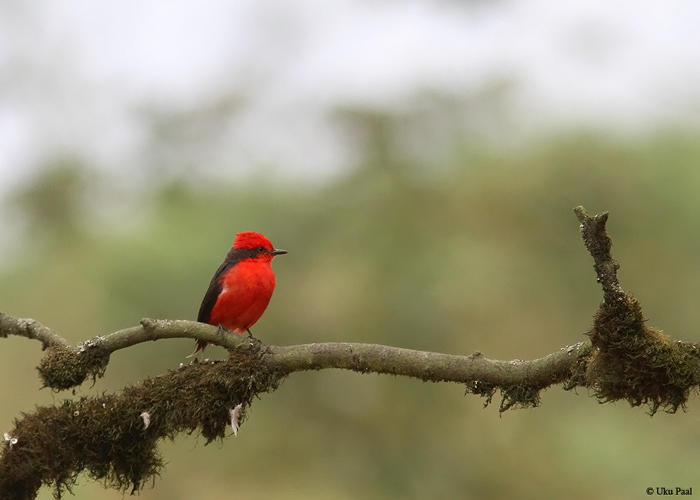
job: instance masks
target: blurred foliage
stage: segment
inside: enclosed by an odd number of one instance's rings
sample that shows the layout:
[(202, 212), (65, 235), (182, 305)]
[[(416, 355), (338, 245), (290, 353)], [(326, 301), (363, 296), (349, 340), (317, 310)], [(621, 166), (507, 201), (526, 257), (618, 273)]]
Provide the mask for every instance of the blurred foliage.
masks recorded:
[(16, 193), (11, 200), (27, 219), (30, 233), (39, 237), (49, 237), (56, 241), (70, 241), (77, 236), (79, 223), (84, 216), (84, 201), (86, 190), (86, 168), (79, 160), (68, 157), (62, 157), (44, 166), (45, 173), (25, 188)]
[[(670, 132), (628, 140), (587, 131), (543, 139), (538, 144), (496, 151), (454, 124), (439, 151), (431, 148), (430, 120), (423, 114), (396, 114), (347, 109), (339, 114), (355, 144), (357, 166), (328, 185), (305, 190), (259, 180), (229, 185), (175, 175), (154, 188), (134, 184), (127, 224), (96, 205), (110, 197), (108, 184), (85, 165), (65, 160), (47, 170), (14, 199), (27, 221), (25, 251), (0, 277), (0, 309), (12, 315), (34, 317), (74, 342), (136, 324), (141, 317), (193, 319), (210, 278), (238, 231), (257, 230), (291, 253), (274, 261), (279, 284), (267, 313), (253, 330), (257, 337), (274, 344), (332, 341), (378, 342), (410, 348), (466, 354), (478, 349), (491, 358), (534, 358), (581, 340), (601, 297), (590, 258), (583, 247), (572, 208), (583, 204), (590, 212), (611, 211), (609, 226), (623, 286), (639, 297), (649, 322), (677, 339), (696, 339), (700, 237), (694, 229), (700, 220), (700, 141), (692, 133)], [(553, 390), (543, 395), (543, 407), (498, 415), (497, 406), (482, 409), (482, 402), (458, 386), (426, 384), (412, 380), (328, 371), (292, 375), (279, 390), (256, 402), (237, 438), (228, 438), (223, 446), (203, 448), (203, 440), (187, 436), (161, 446), (169, 465), (153, 490), (145, 489), (141, 498), (322, 498), (326, 499), (461, 498), (640, 498), (648, 486), (693, 487), (700, 461), (695, 450), (700, 440), (694, 400), (687, 413), (650, 417), (623, 404), (599, 406), (586, 395)], [(0, 354), (1, 419), (7, 428), (18, 413), (71, 396), (40, 393), (34, 368), (40, 355), (37, 344), (21, 339), (5, 339)], [(192, 349), (191, 342), (182, 340), (143, 345), (115, 354), (103, 380), (79, 390), (77, 396), (111, 391), (177, 366)], [(89, 483), (75, 490), (76, 498), (121, 498), (119, 494)], [(215, 347), (208, 355), (223, 356)]]

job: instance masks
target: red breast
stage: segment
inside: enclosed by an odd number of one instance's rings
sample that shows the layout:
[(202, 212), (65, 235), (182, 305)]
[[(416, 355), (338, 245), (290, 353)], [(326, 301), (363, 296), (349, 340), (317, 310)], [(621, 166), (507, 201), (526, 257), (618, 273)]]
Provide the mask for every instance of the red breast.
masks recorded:
[(229, 330), (241, 334), (257, 322), (268, 306), (275, 287), (275, 276), (271, 267), (272, 255), (268, 254), (263, 254), (253, 259), (245, 259), (239, 262), (226, 272), (220, 281), (222, 289), (211, 312), (208, 323), (215, 325), (220, 324)]

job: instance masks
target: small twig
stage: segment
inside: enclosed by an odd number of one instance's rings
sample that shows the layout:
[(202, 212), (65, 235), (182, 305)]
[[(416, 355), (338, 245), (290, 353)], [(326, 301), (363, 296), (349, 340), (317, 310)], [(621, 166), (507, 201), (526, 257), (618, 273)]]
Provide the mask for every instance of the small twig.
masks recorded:
[(613, 241), (607, 233), (606, 226), (609, 215), (608, 211), (591, 217), (582, 206), (577, 206), (574, 211), (580, 223), (581, 235), (585, 245), (594, 260), (594, 268), (597, 274), (597, 281), (602, 285), (605, 302), (612, 305), (624, 298), (625, 294), (618, 281), (617, 272), (620, 266), (612, 257), (611, 249)]
[(69, 343), (62, 337), (49, 328), (44, 326), (34, 319), (20, 318), (14, 318), (0, 312), (0, 336), (5, 338), (9, 335), (13, 335), (22, 336), (31, 339), (39, 340), (42, 344), (42, 351), (52, 346), (68, 347)]
[(15, 318), (0, 312), (0, 337), (15, 335), (40, 341), (44, 349), (55, 347), (71, 350), (77, 353), (98, 347), (107, 354), (145, 342), (173, 338), (182, 338), (201, 339), (213, 344), (229, 349), (234, 349), (247, 342), (243, 337), (235, 336), (222, 336), (217, 328), (202, 323), (184, 320), (156, 320), (148, 318), (141, 319), (139, 326), (131, 327), (103, 336), (97, 336), (87, 340), (75, 346), (71, 346), (68, 341), (49, 328), (33, 319)]

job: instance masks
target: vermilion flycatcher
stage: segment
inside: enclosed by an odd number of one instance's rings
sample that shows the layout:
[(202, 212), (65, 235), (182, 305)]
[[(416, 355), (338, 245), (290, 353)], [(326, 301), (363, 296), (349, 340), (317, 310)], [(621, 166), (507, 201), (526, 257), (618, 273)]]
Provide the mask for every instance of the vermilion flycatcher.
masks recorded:
[[(286, 254), (287, 250), (275, 249), (267, 238), (261, 234), (253, 232), (243, 232), (236, 235), (233, 246), (211, 280), (200, 307), (197, 321), (219, 327), (240, 334), (247, 332), (252, 336), (250, 329), (259, 319), (267, 308), (275, 287), (275, 276), (271, 267), (271, 262), (276, 255)], [(203, 351), (207, 345), (205, 341), (197, 340), (195, 350), (190, 356)]]

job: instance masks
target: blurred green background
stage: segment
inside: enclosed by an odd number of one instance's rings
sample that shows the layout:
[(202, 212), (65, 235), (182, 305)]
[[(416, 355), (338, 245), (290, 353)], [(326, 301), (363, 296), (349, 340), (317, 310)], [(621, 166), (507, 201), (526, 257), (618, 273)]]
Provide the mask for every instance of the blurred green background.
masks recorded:
[[(267, 312), (252, 331), (270, 345), (331, 341), (373, 342), (415, 349), (507, 359), (535, 359), (582, 340), (602, 297), (572, 209), (581, 204), (591, 213), (607, 211), (622, 286), (639, 298), (649, 322), (677, 340), (698, 341), (700, 282), (700, 152), (697, 6), (693, 3), (468, 1), (361, 2), (167, 1), (40, 2), (0, 2), (0, 312), (40, 320), (73, 343), (137, 324), (142, 317), (194, 319), (209, 281), (239, 231), (259, 231), (290, 253), (274, 260), (278, 285)], [(644, 498), (648, 487), (700, 487), (700, 403), (692, 397), (686, 412), (653, 416), (623, 403), (599, 405), (586, 391), (546, 390), (539, 408), (498, 413), (498, 400), (488, 407), (461, 386), (328, 370), (291, 375), (278, 390), (254, 403), (238, 436), (205, 447), (202, 438), (183, 435), (159, 448), (167, 463), (160, 479), (140, 493), (142, 499), (527, 499)], [(0, 434), (22, 413), (69, 398), (109, 393), (177, 367), (193, 349), (193, 341), (175, 340), (139, 345), (113, 355), (104, 379), (64, 394), (40, 389), (36, 368), (42, 354), (38, 343), (15, 337), (0, 340)], [(75, 499), (116, 500), (124, 497), (82, 477)], [(223, 349), (211, 347), (207, 356), (224, 357)]]
[[(437, 155), (422, 157), (404, 146), (426, 122), (388, 113), (344, 111), (354, 133), (358, 162), (346, 175), (322, 186), (288, 188), (267, 177), (240, 184), (210, 184), (177, 178), (143, 187), (117, 212), (99, 210), (102, 202), (121, 195), (106, 179), (75, 158), (58, 158), (6, 201), (25, 228), (20, 250), (0, 273), (0, 303), (7, 314), (38, 319), (74, 342), (136, 324), (141, 317), (194, 319), (208, 280), (239, 230), (258, 230), (290, 253), (274, 261), (278, 285), (270, 307), (253, 331), (268, 344), (332, 341), (374, 342), (417, 349), (467, 354), (479, 349), (488, 357), (503, 359), (539, 357), (582, 339), (600, 299), (590, 257), (582, 245), (572, 207), (582, 203), (590, 212), (611, 211), (609, 226), (623, 286), (640, 299), (650, 323), (677, 339), (696, 340), (700, 238), (694, 230), (700, 217), (700, 140), (690, 132), (666, 131), (635, 139), (611, 138), (599, 132), (572, 132), (501, 152), (458, 135)], [(697, 486), (700, 435), (695, 399), (686, 413), (649, 415), (624, 403), (600, 405), (584, 391), (569, 394), (558, 387), (544, 393), (541, 408), (498, 413), (496, 404), (483, 410), (481, 398), (464, 395), (464, 386), (324, 370), (292, 375), (279, 390), (255, 402), (239, 436), (207, 447), (195, 436), (181, 436), (160, 448), (169, 463), (153, 489), (146, 487), (140, 498), (286, 498), (640, 498), (648, 486)], [(13, 418), (39, 404), (55, 404), (69, 395), (40, 390), (35, 367), (41, 355), (38, 343), (9, 337), (0, 349), (0, 419), (9, 430)], [(178, 366), (192, 350), (191, 341), (174, 340), (142, 345), (114, 354), (104, 379), (80, 388), (76, 396), (112, 391)], [(121, 499), (121, 495), (83, 479), (74, 498)], [(223, 356), (223, 350), (211, 347), (210, 356)]]

